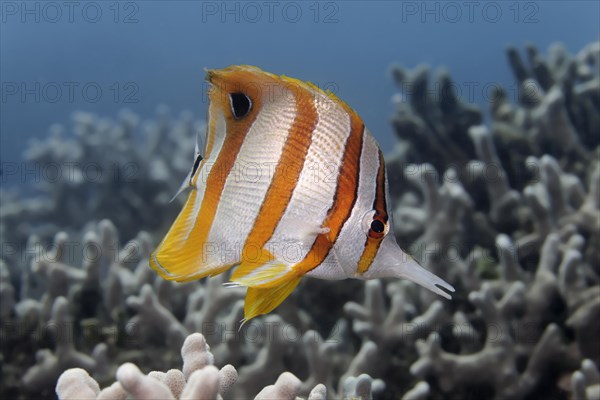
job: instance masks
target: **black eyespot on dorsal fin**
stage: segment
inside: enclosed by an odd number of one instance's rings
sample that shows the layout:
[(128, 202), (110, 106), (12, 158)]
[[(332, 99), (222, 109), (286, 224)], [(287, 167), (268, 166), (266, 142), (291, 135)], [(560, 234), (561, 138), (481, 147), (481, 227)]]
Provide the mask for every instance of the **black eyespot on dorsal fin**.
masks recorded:
[(232, 112), (236, 119), (240, 119), (246, 116), (250, 111), (252, 107), (252, 101), (248, 96), (241, 92), (235, 92), (230, 94), (230, 100)]

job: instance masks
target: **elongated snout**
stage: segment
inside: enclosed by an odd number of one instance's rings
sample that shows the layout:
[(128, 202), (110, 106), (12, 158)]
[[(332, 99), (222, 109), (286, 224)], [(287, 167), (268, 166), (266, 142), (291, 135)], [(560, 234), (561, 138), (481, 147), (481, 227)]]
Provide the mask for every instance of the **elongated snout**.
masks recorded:
[(421, 266), (409, 255), (402, 250), (397, 244), (392, 235), (388, 235), (383, 241), (375, 258), (372, 265), (362, 276), (363, 279), (370, 279), (392, 277), (407, 279), (435, 293), (448, 299), (451, 299), (451, 295), (447, 292), (455, 292), (453, 286)]

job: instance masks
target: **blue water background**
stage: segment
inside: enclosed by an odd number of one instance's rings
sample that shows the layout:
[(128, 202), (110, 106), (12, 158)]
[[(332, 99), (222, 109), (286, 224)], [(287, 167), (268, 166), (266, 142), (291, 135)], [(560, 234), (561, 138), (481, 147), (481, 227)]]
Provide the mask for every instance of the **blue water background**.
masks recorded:
[[(389, 120), (393, 110), (391, 96), (397, 91), (388, 71), (394, 61), (410, 68), (425, 62), (434, 67), (445, 66), (452, 74), (462, 98), (487, 108), (489, 88), (498, 84), (505, 86), (512, 98), (516, 97), (516, 87), (506, 62), (504, 50), (507, 45), (535, 44), (544, 53), (552, 42), (560, 41), (573, 53), (599, 37), (600, 1), (401, 2), (367, 1), (303, 2), (264, 2), (124, 1), (72, 2), (23, 2), (1, 1), (0, 76), (2, 91), (0, 122), (2, 164), (19, 162), (29, 138), (46, 136), (51, 124), (57, 122), (69, 126), (71, 113), (78, 109), (113, 118), (124, 106), (145, 117), (153, 116), (158, 104), (168, 104), (174, 115), (187, 108), (203, 119), (207, 106), (203, 67), (220, 68), (232, 64), (253, 64), (272, 72), (311, 81), (320, 86), (331, 89), (357, 110), (387, 152), (395, 141)], [(19, 182), (19, 178), (3, 176), (2, 184)]]

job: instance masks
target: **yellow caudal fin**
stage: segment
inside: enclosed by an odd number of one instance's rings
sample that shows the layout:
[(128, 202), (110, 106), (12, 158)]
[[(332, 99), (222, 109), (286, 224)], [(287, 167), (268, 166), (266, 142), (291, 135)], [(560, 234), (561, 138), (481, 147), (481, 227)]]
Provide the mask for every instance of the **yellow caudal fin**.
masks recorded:
[(283, 262), (276, 260), (272, 254), (267, 250), (263, 248), (258, 254), (251, 254), (247, 249), (243, 251), (242, 262), (232, 274), (231, 281), (234, 285), (245, 286), (253, 288), (274, 288), (282, 285), (291, 280), (299, 277), (297, 273), (293, 270), (292, 266)]
[(247, 321), (257, 316), (268, 313), (278, 306), (287, 298), (300, 282), (301, 278), (295, 278), (278, 286), (269, 288), (259, 288), (249, 287), (246, 295), (244, 309), (244, 321)]
[(197, 190), (191, 190), (181, 212), (155, 251), (150, 255), (149, 265), (164, 279), (182, 282), (199, 279), (208, 276), (216, 275), (230, 268), (233, 264), (226, 265), (219, 261), (210, 263), (205, 252), (205, 244), (198, 237), (195, 226), (202, 223), (198, 220), (197, 209), (201, 200)]

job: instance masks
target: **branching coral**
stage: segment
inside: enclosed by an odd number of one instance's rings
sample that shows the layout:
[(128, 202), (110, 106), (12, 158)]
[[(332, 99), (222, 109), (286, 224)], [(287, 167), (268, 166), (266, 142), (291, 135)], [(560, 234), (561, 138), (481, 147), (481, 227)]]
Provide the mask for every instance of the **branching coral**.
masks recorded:
[[(153, 371), (145, 376), (135, 364), (125, 363), (116, 370), (117, 382), (100, 391), (100, 385), (84, 370), (79, 368), (70, 369), (61, 374), (56, 387), (56, 392), (60, 400), (81, 399), (122, 399), (129, 398), (142, 400), (147, 399), (219, 399), (225, 397), (238, 380), (238, 373), (233, 366), (227, 365), (219, 370), (213, 365), (214, 358), (203, 335), (196, 332), (186, 338), (181, 349), (181, 355), (183, 359), (183, 366), (182, 370), (172, 369), (165, 373)], [(302, 383), (295, 375), (289, 372), (282, 372), (274, 384), (263, 388), (256, 396), (257, 400), (275, 399), (290, 400), (296, 399)], [(344, 398), (353, 399), (359, 398), (366, 400), (371, 398), (372, 379), (367, 375), (362, 375), (357, 378), (346, 378), (344, 385)], [(308, 400), (326, 400), (327, 391), (324, 385), (318, 384), (309, 392)]]
[[(191, 113), (185, 112), (174, 120), (164, 105), (158, 109), (156, 119), (143, 121), (138, 116), (127, 110), (122, 111), (116, 120), (98, 117), (90, 113), (78, 112), (73, 115), (72, 134), (66, 132), (63, 126), (53, 125), (46, 140), (34, 139), (25, 154), (25, 161), (21, 178), (29, 190), (34, 189), (40, 195), (33, 197), (18, 196), (19, 201), (11, 201), (16, 194), (2, 193), (1, 228), (3, 241), (14, 246), (22, 246), (33, 231), (45, 239), (62, 229), (80, 229), (93, 220), (111, 219), (124, 237), (131, 238), (140, 230), (151, 230), (163, 228), (166, 220), (172, 219), (178, 211), (178, 204), (169, 205), (169, 201), (189, 169), (197, 133), (203, 129), (203, 122), (194, 119)], [(157, 215), (166, 216), (159, 219)]]
[[(517, 106), (508, 103), (500, 92), (500, 102), (492, 104), (493, 118), (491, 133), (484, 126), (471, 126), (468, 131), (473, 142), (474, 156), (458, 174), (446, 171), (442, 185), (437, 183), (435, 167), (424, 165), (394, 166), (408, 184), (396, 212), (400, 227), (408, 221), (403, 237), (411, 243), (424, 236), (441, 250), (433, 258), (424, 256), (423, 261), (438, 272), (446, 266), (451, 280), (461, 286), (456, 292), (470, 292), (468, 299), (458, 298), (454, 301), (472, 303), (457, 306), (452, 319), (455, 324), (452, 330), (441, 329), (418, 341), (419, 358), (411, 367), (412, 373), (428, 382), (431, 391), (443, 393), (445, 397), (460, 398), (471, 395), (500, 398), (526, 398), (556, 395), (561, 392), (559, 377), (573, 369), (582, 356), (599, 360), (599, 345), (591, 339), (600, 333), (596, 317), (600, 303), (599, 268), (596, 243), (600, 228), (600, 209), (597, 205), (598, 189), (598, 161), (589, 156), (599, 151), (589, 139), (591, 125), (581, 123), (577, 115), (588, 115), (595, 122), (600, 112), (597, 101), (589, 102), (600, 90), (597, 53), (600, 47), (595, 43), (575, 58), (554, 47), (552, 61), (546, 63), (533, 47), (528, 48), (531, 70), (526, 67), (514, 49), (509, 50), (510, 63), (523, 88), (535, 90), (523, 93)], [(444, 186), (458, 185), (464, 189), (466, 212), (456, 213), (462, 208), (452, 203), (452, 197), (443, 197)], [(438, 212), (447, 217), (456, 216), (449, 225), (431, 224)], [(460, 328), (463, 324), (472, 335), (465, 335)], [(574, 86), (585, 85), (585, 95)], [(396, 325), (399, 329), (406, 321), (399, 320)], [(396, 308), (392, 300), (391, 316)], [(421, 206), (415, 199), (425, 199)]]

